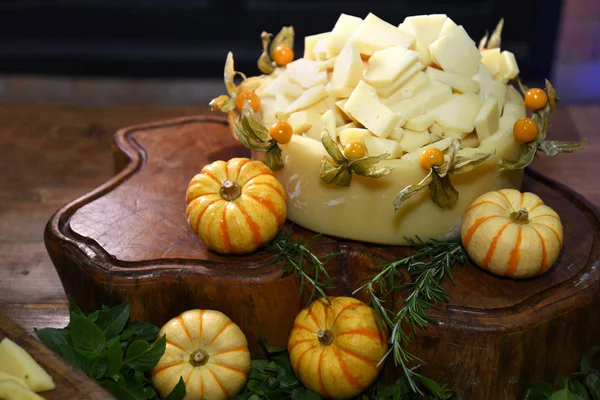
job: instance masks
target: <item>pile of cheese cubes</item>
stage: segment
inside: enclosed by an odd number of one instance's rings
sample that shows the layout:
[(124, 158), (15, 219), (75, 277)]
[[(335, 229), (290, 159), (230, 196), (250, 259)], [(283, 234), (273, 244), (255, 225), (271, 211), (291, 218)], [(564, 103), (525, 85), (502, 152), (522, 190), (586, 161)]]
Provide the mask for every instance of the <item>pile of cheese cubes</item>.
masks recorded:
[(457, 25), (445, 15), (425, 15), (409, 17), (397, 27), (371, 14), (363, 19), (342, 13), (331, 32), (306, 37), (304, 57), (296, 60), (266, 77), (256, 92), (261, 98), (261, 117), (266, 126), (282, 119), (289, 122), (295, 133), (319, 140), (324, 127), (342, 146), (353, 140), (362, 140), (369, 156), (389, 153), (389, 158), (399, 158), (430, 144), (460, 138), (464, 147), (476, 147), (503, 127), (512, 131), (512, 123), (525, 115), (523, 99), (516, 89), (506, 83), (520, 73), (513, 54), (499, 49), (480, 50), (462, 27)]

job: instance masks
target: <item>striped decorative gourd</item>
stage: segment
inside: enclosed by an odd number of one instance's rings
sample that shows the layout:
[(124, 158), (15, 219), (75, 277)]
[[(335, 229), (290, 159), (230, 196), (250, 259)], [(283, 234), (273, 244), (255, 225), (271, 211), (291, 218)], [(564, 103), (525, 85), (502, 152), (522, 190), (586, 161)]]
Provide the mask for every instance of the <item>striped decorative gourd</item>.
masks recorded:
[(380, 325), (374, 310), (358, 299), (347, 297), (329, 297), (331, 304), (322, 298), (311, 303), (309, 307), (299, 313), (295, 320), (288, 344), (291, 365), (297, 377), (307, 388), (318, 393), (325, 398), (340, 399), (353, 398), (368, 388), (377, 377), (382, 366), (378, 364), (388, 349), (385, 329)]
[(461, 235), (463, 246), (473, 261), (481, 267), (497, 275), (519, 278), (526, 278), (544, 273), (556, 262), (563, 243), (563, 227), (559, 216), (554, 210), (544, 204), (540, 197), (530, 192), (522, 193), (513, 189), (505, 189), (484, 194), (476, 199), (466, 212), (461, 227)]
[(227, 162), (223, 161), (216, 161), (204, 167), (189, 183), (186, 196), (187, 204), (186, 214), (189, 225), (210, 250), (227, 254), (242, 254), (249, 253), (273, 239), (280, 227), (285, 221), (287, 213), (284, 188), (274, 176), (270, 168), (261, 162), (243, 158), (233, 158)]
[(165, 324), (160, 331), (158, 337), (166, 336), (166, 347), (163, 355), (151, 373), (153, 384), (163, 399), (168, 395), (182, 377), (186, 387), (186, 399), (228, 399), (239, 393), (245, 385), (250, 369), (250, 356), (246, 338), (240, 328), (221, 312), (212, 310), (188, 310)]

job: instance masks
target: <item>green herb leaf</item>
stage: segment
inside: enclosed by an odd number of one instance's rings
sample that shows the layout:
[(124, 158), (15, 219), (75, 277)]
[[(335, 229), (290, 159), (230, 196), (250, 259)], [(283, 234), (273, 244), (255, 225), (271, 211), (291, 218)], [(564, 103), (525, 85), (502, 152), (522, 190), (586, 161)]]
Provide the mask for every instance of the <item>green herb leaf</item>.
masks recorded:
[(103, 313), (96, 323), (102, 330), (107, 340), (116, 337), (123, 329), (129, 320), (130, 312), (130, 306), (126, 302), (125, 304), (121, 304), (109, 309)]
[(508, 161), (503, 159), (501, 162), (502, 168), (504, 170), (514, 170), (523, 169), (530, 164), (533, 160), (535, 156), (537, 149), (537, 143), (532, 142), (527, 144), (526, 144), (522, 151), (518, 157), (516, 161)]
[(538, 144), (538, 149), (544, 153), (549, 156), (554, 156), (560, 153), (570, 153), (576, 151), (584, 147), (586, 140), (585, 138), (578, 142), (549, 141), (544, 141)]
[(73, 297), (68, 296), (69, 307), (70, 313), (74, 313), (80, 316), (85, 317), (85, 314), (76, 303), (72, 298)]
[(90, 368), (89, 375), (93, 378), (97, 380), (102, 378), (105, 374), (107, 370), (108, 365), (108, 361), (106, 357), (102, 357), (93, 362)]
[(263, 347), (268, 354), (272, 354), (277, 353), (284, 352), (287, 350), (281, 347), (271, 345), (267, 343), (261, 333), (258, 336), (258, 340), (259, 344)]
[(394, 201), (395, 210), (399, 209), (405, 201), (421, 190), (429, 186), (429, 185), (433, 180), (433, 169), (430, 169), (430, 171), (419, 183), (407, 186), (401, 191)]
[(584, 355), (581, 360), (580, 365), (581, 372), (585, 374), (589, 374), (592, 370), (592, 361), (596, 355), (596, 354), (600, 352), (600, 346), (596, 346), (589, 349)]
[(92, 363), (91, 359), (87, 357), (80, 353), (76, 350), (70, 344), (60, 345), (59, 353), (62, 357), (68, 361), (74, 366), (81, 370), (85, 373), (89, 375), (89, 373)]
[(159, 332), (159, 328), (153, 324), (145, 322), (129, 322), (125, 327), (125, 331), (132, 331), (135, 338), (139, 340), (152, 341), (156, 340)]
[(116, 398), (120, 400), (140, 400), (135, 395), (131, 393), (125, 388), (120, 386), (113, 381), (109, 380), (102, 380), (99, 384)]
[(265, 154), (265, 163), (272, 171), (276, 171), (283, 168), (284, 166), (281, 149), (274, 140), (272, 147), (267, 150)]
[(46, 328), (35, 330), (36, 334), (42, 343), (47, 347), (59, 354), (61, 346), (65, 345), (69, 345), (70, 341), (70, 334), (68, 330), (64, 329)]
[(451, 209), (456, 203), (459, 196), (458, 192), (451, 182), (448, 174), (442, 177), (438, 174), (434, 166), (432, 177), (433, 179), (429, 185), (432, 201), (443, 209)]
[(99, 356), (103, 353), (106, 345), (106, 339), (101, 329), (92, 322), (76, 313), (71, 313), (70, 328), (74, 349), (81, 353), (84, 356), (92, 358)]
[(552, 384), (545, 382), (535, 382), (530, 384), (524, 396), (523, 400), (544, 400), (548, 399), (548, 397), (552, 395), (553, 389)]
[(587, 400), (586, 398), (579, 395), (573, 393), (566, 388), (553, 392), (552, 395), (548, 398), (551, 400)]
[(223, 112), (228, 113), (235, 109), (235, 103), (231, 97), (227, 95), (221, 95), (216, 98), (212, 99), (209, 103), (209, 107), (210, 107), (212, 111), (218, 110)]
[(185, 384), (182, 377), (180, 377), (179, 381), (170, 393), (166, 398), (165, 400), (179, 400), (183, 399), (186, 395), (186, 389)]
[(151, 345), (147, 342), (142, 340), (137, 340), (130, 344), (127, 349), (124, 364), (138, 371), (149, 371), (156, 365), (164, 353), (166, 345), (166, 335), (164, 335)]
[(111, 377), (115, 375), (120, 371), (123, 364), (123, 356), (121, 347), (121, 343), (118, 337), (116, 337), (107, 342), (107, 348), (104, 354), (107, 358), (107, 365), (106, 376)]
[(303, 388), (295, 388), (291, 393), (291, 399), (294, 400), (321, 400), (322, 398), (316, 393)]

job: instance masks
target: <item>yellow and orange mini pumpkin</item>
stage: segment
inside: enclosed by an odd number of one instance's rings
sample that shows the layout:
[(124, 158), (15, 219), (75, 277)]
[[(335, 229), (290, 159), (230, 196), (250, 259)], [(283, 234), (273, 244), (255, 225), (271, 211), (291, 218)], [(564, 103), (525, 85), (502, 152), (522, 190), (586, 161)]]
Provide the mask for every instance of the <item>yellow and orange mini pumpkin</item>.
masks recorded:
[(528, 192), (522, 193), (513, 189), (505, 189), (487, 193), (477, 198), (467, 211), (461, 225), (461, 235), (463, 246), (473, 261), (481, 267), (497, 275), (518, 278), (526, 278), (544, 273), (556, 262), (563, 243), (563, 228), (560, 218), (556, 212), (545, 204), (537, 195)]
[(243, 158), (234, 158), (228, 161), (216, 161), (206, 166), (190, 182), (187, 189), (187, 204), (186, 215), (190, 226), (207, 247), (217, 252), (227, 254), (242, 254), (249, 253), (273, 239), (280, 227), (285, 221), (287, 213), (284, 188), (274, 176), (270, 168), (261, 162)]
[(375, 381), (382, 366), (378, 364), (388, 350), (385, 328), (381, 326), (374, 310), (358, 299), (347, 297), (329, 297), (331, 304), (323, 299), (314, 301), (296, 317), (288, 343), (291, 365), (298, 379), (309, 389), (318, 393), (325, 398), (342, 399), (355, 397), (365, 390)]

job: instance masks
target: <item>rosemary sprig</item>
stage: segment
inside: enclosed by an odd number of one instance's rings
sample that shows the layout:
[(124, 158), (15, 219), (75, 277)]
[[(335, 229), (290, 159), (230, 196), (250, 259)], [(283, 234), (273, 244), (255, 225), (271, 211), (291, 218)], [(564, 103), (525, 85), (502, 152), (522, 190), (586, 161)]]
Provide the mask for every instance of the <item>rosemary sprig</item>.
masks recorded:
[[(454, 265), (466, 262), (467, 255), (459, 241), (431, 241), (426, 243), (417, 237), (417, 239), (405, 238), (417, 250), (409, 256), (379, 266), (380, 272), (363, 280), (364, 284), (354, 291), (354, 294), (361, 291), (366, 291), (376, 312), (382, 323), (387, 325), (391, 330), (388, 353), (380, 360), (380, 364), (392, 354), (395, 365), (401, 367), (412, 390), (422, 395), (417, 382), (424, 378), (416, 371), (419, 366), (412, 364), (424, 362), (415, 355), (409, 352), (406, 348), (418, 330), (425, 329), (429, 323), (436, 323), (435, 319), (428, 315), (427, 310), (435, 304), (448, 301), (448, 295), (441, 285), (447, 277), (455, 284), (451, 270)], [(399, 311), (385, 305), (389, 296), (395, 292), (405, 294), (404, 300), (398, 303)], [(403, 268), (407, 273), (411, 281), (404, 282)]]
[(277, 255), (275, 262), (284, 261), (282, 277), (292, 273), (296, 275), (300, 281), (300, 294), (303, 295), (306, 285), (310, 286), (311, 290), (309, 298), (305, 306), (306, 308), (318, 294), (330, 303), (325, 290), (334, 288), (333, 281), (335, 280), (330, 276), (325, 267), (331, 258), (336, 257), (342, 253), (332, 253), (322, 256), (318, 256), (313, 253), (309, 245), (321, 236), (319, 233), (308, 240), (295, 240), (289, 230), (282, 228), (274, 239), (266, 246), (266, 250)]

